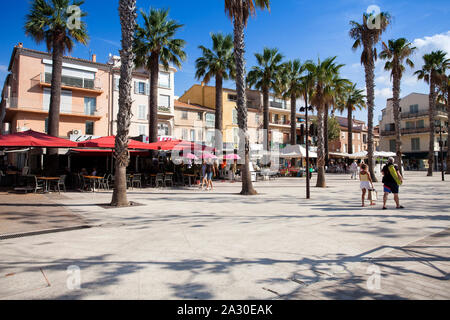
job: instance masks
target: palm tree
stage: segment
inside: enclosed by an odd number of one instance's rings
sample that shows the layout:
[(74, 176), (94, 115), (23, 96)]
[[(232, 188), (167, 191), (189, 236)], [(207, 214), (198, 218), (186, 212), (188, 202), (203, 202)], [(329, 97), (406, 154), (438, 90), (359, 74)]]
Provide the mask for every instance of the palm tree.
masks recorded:
[(382, 12), (375, 16), (367, 14), (363, 14), (363, 22), (359, 23), (355, 21), (351, 21), (350, 24), (352, 27), (349, 33), (350, 37), (355, 40), (352, 48), (355, 52), (361, 46), (363, 49), (361, 56), (361, 64), (364, 65), (365, 71), (366, 88), (367, 94), (368, 118), (368, 162), (370, 173), (374, 182), (378, 182), (374, 172), (374, 141), (373, 122), (375, 98), (374, 92), (375, 88), (374, 78), (375, 78), (374, 70), (377, 57), (376, 45), (380, 40), (383, 33), (387, 28), (391, 21), (390, 13)]
[(282, 92), (285, 99), (290, 99), (291, 103), (291, 125), (290, 144), (293, 145), (297, 144), (297, 123), (296, 119), (297, 107), (296, 103), (298, 98), (299, 98), (303, 95), (302, 84), (303, 74), (305, 70), (304, 66), (299, 59), (294, 59), (296, 60), (286, 62), (283, 66), (281, 77), (279, 78), (280, 82), (279, 88), (277, 90)]
[(325, 173), (325, 159), (324, 136), (324, 123), (323, 118), (325, 115), (325, 105), (333, 101), (332, 81), (338, 74), (340, 69), (343, 65), (335, 65), (336, 56), (331, 58), (328, 58), (323, 61), (318, 60), (317, 64), (311, 61), (308, 61), (305, 66), (307, 70), (311, 73), (314, 81), (313, 92), (311, 99), (312, 104), (316, 106), (317, 110), (318, 144), (318, 155), (317, 164), (318, 170), (317, 187), (326, 188)]
[[(441, 87), (441, 92), (440, 99), (445, 102), (446, 102), (447, 109), (448, 119), (450, 119), (450, 74), (445, 77)], [(445, 173), (450, 174), (450, 139), (447, 139), (447, 154), (446, 163), (447, 169)], [(450, 134), (450, 121), (447, 121), (447, 133)]]
[[(25, 34), (30, 37), (38, 44), (45, 42), (47, 47), (48, 52), (52, 52), (52, 67), (51, 86), (50, 103), (48, 115), (48, 134), (55, 137), (59, 136), (59, 128), (60, 108), (62, 77), (62, 71), (63, 57), (66, 52), (71, 52), (77, 42), (86, 45), (89, 38), (87, 34), (86, 23), (80, 19), (88, 14), (84, 12), (79, 8), (84, 4), (84, 0), (73, 0), (71, 4), (69, 0), (34, 0), (31, 5), (31, 10), (26, 16), (25, 27)], [(57, 149), (48, 149), (48, 154), (55, 156), (59, 153)], [(78, 7), (80, 11), (75, 16), (73, 10), (69, 10), (72, 5)]]
[(233, 50), (234, 47), (232, 35), (225, 35), (221, 33), (214, 34), (211, 34), (213, 45), (211, 50), (203, 46), (199, 46), (203, 55), (196, 60), (196, 79), (202, 79), (207, 84), (213, 76), (215, 79), (215, 99), (216, 97), (215, 123), (216, 137), (215, 141), (216, 149), (221, 150), (223, 146), (222, 141), (223, 119), (222, 121), (223, 105), (223, 80), (233, 79), (235, 76), (235, 64)]
[(266, 138), (267, 150), (270, 150), (269, 137), (269, 97), (270, 91), (276, 91), (276, 88), (282, 67), (282, 63), (283, 55), (279, 53), (277, 48), (264, 48), (262, 55), (256, 52), (255, 56), (258, 64), (258, 66), (253, 66), (247, 77), (247, 83), (249, 87), (254, 87), (258, 90), (262, 91), (263, 97), (263, 128), (267, 133)]
[(347, 111), (348, 127), (348, 152), (349, 154), (353, 153), (353, 111), (357, 110), (357, 109), (361, 110), (366, 107), (365, 97), (363, 93), (365, 91), (357, 88), (357, 84), (353, 84), (349, 86), (348, 85), (345, 91), (340, 98), (337, 103), (337, 110), (341, 112)]
[(336, 109), (337, 102), (341, 97), (344, 93), (347, 88), (352, 83), (347, 79), (343, 79), (336, 73), (331, 81), (330, 85), (330, 102), (325, 104), (324, 115), (325, 113), (324, 120), (324, 140), (325, 158), (325, 162), (328, 166), (329, 156), (329, 135), (328, 131), (329, 125), (328, 126), (329, 114), (330, 106), (334, 106), (332, 110)]
[(117, 133), (115, 141), (115, 151), (114, 155), (116, 163), (115, 181), (115, 185), (111, 202), (111, 206), (123, 207), (129, 205), (126, 192), (126, 169), (129, 163), (128, 139), (129, 129), (131, 121), (131, 113), (132, 101), (131, 97), (132, 79), (132, 75), (135, 56), (133, 49), (134, 36), (137, 16), (136, 9), (136, 0), (119, 0), (119, 12), (122, 34), (122, 50), (120, 51), (121, 59), (119, 90), (119, 104)]
[(174, 39), (175, 34), (182, 26), (175, 21), (168, 18), (169, 10), (150, 8), (148, 15), (141, 9), (141, 14), (143, 18), (143, 25), (136, 27), (134, 48), (136, 54), (135, 63), (137, 68), (143, 67), (149, 72), (150, 82), (149, 107), (149, 142), (156, 142), (158, 134), (158, 89), (160, 64), (162, 64), (165, 70), (168, 70), (170, 63), (181, 69), (182, 61), (186, 60), (186, 54), (183, 50), (186, 43), (183, 39)]
[(236, 67), (236, 82), (237, 100), (238, 122), (241, 132), (244, 136), (245, 154), (245, 164), (242, 171), (242, 195), (253, 195), (257, 194), (253, 187), (249, 170), (249, 139), (247, 131), (247, 123), (248, 113), (245, 88), (246, 90), (245, 79), (246, 75), (245, 66), (245, 39), (244, 30), (247, 24), (249, 17), (255, 14), (257, 8), (266, 9), (270, 9), (270, 0), (225, 0), (225, 11), (229, 17), (233, 21), (234, 31), (234, 43)]
[(423, 57), (424, 63), (421, 70), (415, 72), (419, 80), (424, 80), (430, 86), (429, 101), (429, 111), (430, 133), (429, 151), (428, 160), (429, 161), (428, 176), (432, 176), (433, 174), (434, 153), (435, 139), (435, 110), (437, 94), (436, 89), (443, 80), (445, 76), (445, 70), (450, 66), (450, 59), (446, 59), (446, 53), (440, 50), (438, 51), (434, 51), (429, 54), (425, 54)]
[(385, 71), (391, 71), (391, 78), (393, 81), (393, 107), (395, 127), (396, 143), (396, 155), (397, 153), (396, 161), (399, 169), (402, 170), (402, 151), (400, 119), (400, 99), (401, 81), (405, 67), (403, 64), (405, 62), (409, 67), (413, 68), (414, 64), (408, 57), (412, 55), (416, 48), (412, 47), (412, 43), (408, 42), (408, 40), (404, 38), (400, 38), (395, 40), (389, 40), (387, 44), (383, 42), (382, 45), (383, 50), (380, 54), (380, 58), (384, 60), (388, 60), (385, 65)]

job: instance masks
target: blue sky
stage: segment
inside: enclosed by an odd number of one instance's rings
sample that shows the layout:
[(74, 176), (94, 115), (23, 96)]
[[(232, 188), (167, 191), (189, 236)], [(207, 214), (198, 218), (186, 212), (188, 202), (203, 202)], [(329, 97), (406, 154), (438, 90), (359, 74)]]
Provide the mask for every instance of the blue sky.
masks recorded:
[[(300, 0), (273, 0), (271, 12), (258, 12), (256, 17), (250, 20), (246, 31), (247, 51), (247, 71), (255, 62), (254, 53), (262, 51), (264, 46), (276, 47), (289, 59), (299, 58), (305, 60), (338, 56), (338, 61), (346, 65), (342, 70), (343, 76), (357, 83), (359, 87), (365, 88), (363, 68), (359, 65), (360, 51), (354, 53), (351, 49), (352, 41), (348, 35), (350, 19), (360, 21), (362, 13), (371, 5), (376, 5), (393, 15), (394, 20), (382, 39), (386, 41), (393, 38), (405, 37), (418, 47), (417, 53), (413, 58), (417, 67), (421, 67), (421, 55), (432, 50), (443, 49), (450, 53), (450, 4), (448, 0), (432, 0), (428, 1), (414, 0), (407, 1), (323, 0), (314, 1)], [(232, 33), (232, 24), (224, 13), (224, 0), (137, 0), (138, 7), (147, 10), (151, 6), (171, 9), (170, 16), (184, 25), (178, 36), (187, 41), (186, 51), (189, 57), (175, 77), (175, 94), (180, 95), (197, 81), (194, 76), (195, 72), (195, 59), (200, 55), (199, 44), (210, 46), (210, 32)], [(82, 9), (90, 13), (86, 20), (91, 41), (88, 46), (77, 45), (71, 55), (80, 58), (88, 58), (91, 52), (97, 54), (98, 61), (106, 62), (109, 53), (118, 54), (120, 43), (120, 26), (117, 11), (118, 0), (86, 0)], [(0, 27), (2, 31), (0, 58), (0, 82), (4, 80), (13, 46), (19, 42), (23, 42), (25, 47), (45, 51), (45, 45), (36, 45), (31, 38), (26, 37), (23, 30), (25, 15), (29, 11), (30, 4), (29, 0), (3, 1), (4, 15), (0, 21)], [(381, 109), (385, 107), (386, 99), (391, 96), (391, 85), (389, 75), (383, 71), (383, 63), (378, 61), (376, 71), (376, 120), (381, 113)], [(402, 88), (402, 96), (412, 92), (427, 93), (427, 86), (415, 80), (411, 71), (407, 71)], [(356, 113), (357, 118), (367, 120), (366, 111)], [(234, 87), (233, 83), (227, 83), (227, 87)]]

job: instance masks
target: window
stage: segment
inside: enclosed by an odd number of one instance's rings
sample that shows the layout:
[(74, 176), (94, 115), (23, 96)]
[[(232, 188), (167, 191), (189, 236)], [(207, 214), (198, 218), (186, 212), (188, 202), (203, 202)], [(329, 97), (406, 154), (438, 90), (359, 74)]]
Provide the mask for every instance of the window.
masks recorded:
[(188, 119), (188, 111), (182, 111), (181, 114), (181, 119), (186, 120)]
[(144, 82), (136, 81), (135, 82), (135, 94), (149, 95), (149, 85)]
[(85, 115), (94, 115), (96, 110), (96, 98), (89, 97), (85, 97), (84, 100), (84, 105)]
[(416, 124), (416, 127), (419, 128), (424, 128), (425, 126), (424, 120), (422, 119), (423, 120), (418, 120)]
[(235, 144), (238, 144), (239, 142), (239, 128), (233, 128), (233, 140)]
[(411, 141), (411, 148), (413, 151), (417, 151), (420, 150), (420, 138), (412, 138)]
[(94, 135), (94, 122), (90, 121), (86, 121), (85, 126), (85, 134), (88, 135)]
[(170, 73), (164, 72), (160, 72), (159, 75), (159, 86), (162, 87), (166, 88), (170, 88)]
[(277, 114), (275, 114), (274, 117), (274, 123), (278, 123), (279, 119), (279, 115)]
[(146, 135), (147, 131), (147, 126), (145, 125), (139, 125), (139, 135)]
[(120, 77), (114, 77), (114, 91), (119, 91), (119, 89)]
[(233, 94), (228, 94), (228, 101), (232, 101), (237, 102), (237, 95)]
[(182, 130), (182, 140), (188, 140), (188, 129), (184, 128)]
[(164, 112), (169, 112), (170, 114), (170, 106), (171, 108), (170, 101), (170, 96), (166, 95), (159, 95), (158, 104), (158, 110)]
[(419, 111), (419, 105), (417, 104), (413, 105), (410, 105), (410, 113), (418, 113)]
[[(61, 92), (60, 108), (60, 112), (63, 113), (71, 113), (72, 111), (72, 92), (63, 90)], [(49, 88), (45, 88), (44, 90), (43, 101), (43, 110), (48, 111), (49, 109), (51, 92)]]
[(48, 118), (46, 118), (45, 121), (45, 128), (44, 129), (46, 134), (48, 134)]
[(415, 122), (409, 121), (407, 122), (406, 123), (406, 129), (413, 129), (415, 126)]
[(206, 127), (215, 127), (215, 114), (211, 113), (207, 113), (206, 116)]
[(238, 116), (237, 109), (233, 109), (232, 112), (232, 117), (233, 117), (232, 121), (233, 125), (237, 125), (238, 123)]
[(197, 115), (197, 119), (198, 121), (202, 121), (203, 119), (203, 113), (202, 112), (198, 112)]
[(260, 115), (259, 114), (255, 114), (255, 121), (258, 126), (260, 123)]
[(396, 140), (389, 140), (389, 150), (392, 152), (396, 152)]
[(147, 118), (146, 105), (139, 105), (138, 108), (138, 119), (141, 120), (146, 120)]
[(190, 131), (190, 141), (193, 142), (195, 141), (195, 131), (196, 130), (192, 129)]
[(159, 123), (158, 126), (158, 135), (161, 136), (169, 136), (170, 131), (169, 129), (169, 125), (166, 123)]
[(365, 134), (363, 134), (363, 142), (364, 144), (367, 143), (367, 135)]
[(198, 129), (198, 141), (201, 142), (203, 141), (203, 132), (201, 128), (199, 131)]
[(282, 122), (283, 124), (287, 124), (287, 119), (286, 115), (283, 115), (282, 118)]

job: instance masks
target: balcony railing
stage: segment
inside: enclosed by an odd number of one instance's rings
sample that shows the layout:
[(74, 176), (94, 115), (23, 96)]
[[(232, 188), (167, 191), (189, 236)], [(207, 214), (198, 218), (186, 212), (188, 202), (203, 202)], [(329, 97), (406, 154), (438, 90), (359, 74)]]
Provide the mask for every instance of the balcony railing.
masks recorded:
[[(422, 111), (414, 113), (415, 112), (402, 112), (401, 115), (401, 119), (417, 118), (427, 116), (429, 115), (429, 111), (427, 109), (426, 111)], [(444, 117), (448, 115), (447, 112), (440, 110), (436, 110), (436, 116), (444, 116)]]
[(272, 101), (271, 103), (270, 101), (270, 107), (275, 108), (282, 109), (286, 109), (284, 108), (283, 108), (283, 104), (279, 102)]
[(162, 106), (158, 106), (158, 112), (167, 113), (171, 113), (171, 109), (170, 107)]
[[(402, 135), (413, 134), (422, 133), (426, 133), (430, 131), (430, 128), (428, 127), (423, 127), (421, 128), (405, 128), (401, 129), (401, 133)], [(395, 134), (395, 130), (390, 130), (388, 131), (383, 131), (381, 132), (381, 136), (394, 136)]]
[[(81, 78), (66, 76), (62, 76), (61, 80), (62, 82), (62, 86), (66, 86), (68, 87), (84, 89), (93, 90), (102, 90), (101, 86), (97, 85), (95, 79), (91, 79)], [(52, 73), (42, 73), (41, 76), (41, 83), (51, 84), (52, 77)]]

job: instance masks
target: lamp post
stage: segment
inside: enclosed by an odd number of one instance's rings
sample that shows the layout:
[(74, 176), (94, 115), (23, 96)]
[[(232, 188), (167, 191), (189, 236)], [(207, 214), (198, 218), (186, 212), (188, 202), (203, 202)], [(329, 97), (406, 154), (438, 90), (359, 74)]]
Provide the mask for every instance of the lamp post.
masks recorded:
[(305, 107), (301, 107), (300, 110), (301, 112), (305, 112), (305, 119), (306, 131), (305, 129), (306, 135), (306, 198), (310, 200), (310, 179), (311, 175), (309, 165), (309, 127), (308, 123), (309, 123), (308, 115), (308, 111), (313, 111), (313, 107), (312, 106), (306, 107), (308, 105), (307, 96), (305, 100)]
[(440, 153), (441, 171), (442, 177), (442, 181), (445, 181), (444, 161), (443, 150), (443, 145), (442, 134), (445, 134), (446, 132), (444, 128), (442, 128), (442, 122), (439, 122), (439, 126), (437, 130), (436, 131), (439, 135), (439, 141)]

